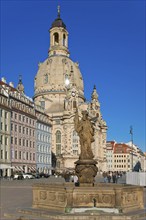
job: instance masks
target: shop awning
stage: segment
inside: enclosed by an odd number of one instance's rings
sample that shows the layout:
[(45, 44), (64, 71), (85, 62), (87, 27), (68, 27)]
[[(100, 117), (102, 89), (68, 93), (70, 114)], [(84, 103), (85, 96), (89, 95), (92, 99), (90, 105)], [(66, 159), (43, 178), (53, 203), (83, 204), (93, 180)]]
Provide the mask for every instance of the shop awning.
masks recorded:
[(24, 171), (22, 167), (20, 165), (19, 167), (20, 171)]
[(16, 165), (14, 169), (17, 171), (21, 171), (19, 167), (17, 166)]
[(33, 169), (31, 170), (36, 171), (36, 168), (34, 167), (31, 168)]

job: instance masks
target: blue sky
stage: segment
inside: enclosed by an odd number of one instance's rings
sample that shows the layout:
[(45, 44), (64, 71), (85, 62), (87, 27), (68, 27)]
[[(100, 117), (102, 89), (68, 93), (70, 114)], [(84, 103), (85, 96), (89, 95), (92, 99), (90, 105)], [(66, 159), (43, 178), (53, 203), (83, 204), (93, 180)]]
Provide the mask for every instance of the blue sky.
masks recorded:
[(12, 81), (17, 86), (19, 74), (22, 74), (26, 95), (32, 97), (34, 93), (34, 78), (37, 72), (38, 66), (38, 61), (42, 62), (48, 57), (49, 41), (49, 30), (53, 21), (57, 16), (57, 5), (60, 4), (61, 8), (61, 17), (67, 27), (69, 34), (69, 48), (71, 60), (79, 62), (81, 72), (83, 76), (86, 101), (90, 101), (92, 91), (95, 83), (99, 98), (102, 115), (108, 126), (107, 140), (115, 140), (118, 142), (129, 142), (131, 138), (129, 133), (131, 124), (133, 127), (133, 134), (134, 144), (138, 145), (143, 151), (146, 151), (145, 130), (145, 24), (145, 0), (135, 0), (96, 1), (88, 0), (61, 1), (49, 0), (1, 0), (1, 71), (0, 69), (1, 77), (4, 76), (8, 82)]

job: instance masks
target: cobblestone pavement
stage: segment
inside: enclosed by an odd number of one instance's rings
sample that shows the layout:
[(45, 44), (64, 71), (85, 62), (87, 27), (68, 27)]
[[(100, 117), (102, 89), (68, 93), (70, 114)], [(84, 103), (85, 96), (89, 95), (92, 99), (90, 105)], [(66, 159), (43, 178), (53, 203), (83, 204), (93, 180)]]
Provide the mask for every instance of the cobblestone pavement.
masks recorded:
[(47, 183), (48, 179), (43, 179), (44, 178), (40, 179), (24, 180), (0, 180), (0, 220), (7, 219), (3, 217), (4, 213), (12, 213), (16, 210), (20, 208), (31, 207), (32, 205), (32, 186), (35, 182), (36, 183), (42, 182)]
[[(48, 179), (44, 179), (46, 178), (42, 179), (24, 180), (0, 180), (0, 219), (3, 220), (8, 220), (8, 218), (6, 217), (4, 217), (4, 213), (14, 213), (19, 209), (32, 207), (32, 185), (35, 183), (47, 183), (48, 181)], [(146, 187), (145, 190), (145, 194), (144, 192), (145, 202), (145, 208), (146, 206)]]

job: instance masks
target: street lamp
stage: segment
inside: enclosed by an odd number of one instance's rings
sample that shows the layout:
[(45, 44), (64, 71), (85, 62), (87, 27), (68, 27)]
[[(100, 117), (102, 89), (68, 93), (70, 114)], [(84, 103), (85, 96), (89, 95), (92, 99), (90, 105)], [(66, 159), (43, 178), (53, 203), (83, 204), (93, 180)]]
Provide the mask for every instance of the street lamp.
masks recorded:
[(134, 127), (130, 126), (130, 130), (131, 140), (132, 154), (131, 161), (131, 168), (133, 172), (133, 128)]

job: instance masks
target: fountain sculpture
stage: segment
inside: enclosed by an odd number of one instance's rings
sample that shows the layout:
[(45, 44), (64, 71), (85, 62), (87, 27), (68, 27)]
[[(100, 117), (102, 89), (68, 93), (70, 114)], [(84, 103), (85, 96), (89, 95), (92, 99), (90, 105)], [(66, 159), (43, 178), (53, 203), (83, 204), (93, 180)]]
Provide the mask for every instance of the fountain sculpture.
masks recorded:
[(86, 209), (88, 208), (92, 209), (93, 207), (96, 209), (115, 209), (119, 212), (126, 212), (131, 211), (137, 209), (142, 209), (144, 205), (143, 196), (143, 188), (139, 186), (117, 184), (107, 183), (95, 183), (94, 178), (96, 176), (98, 169), (96, 165), (98, 163), (94, 160), (94, 156), (92, 151), (91, 144), (94, 140), (94, 129), (93, 125), (89, 119), (87, 111), (82, 111), (82, 118), (83, 119), (79, 120), (78, 111), (76, 111), (74, 119), (74, 123), (75, 129), (79, 136), (80, 140), (81, 152), (79, 158), (75, 163), (75, 172), (78, 177), (79, 181), (79, 187), (75, 186), (73, 182), (55, 183), (48, 183), (46, 184), (42, 183), (38, 184), (34, 184), (33, 189), (33, 208), (46, 210), (57, 211), (64, 213), (68, 210)]

